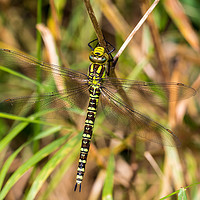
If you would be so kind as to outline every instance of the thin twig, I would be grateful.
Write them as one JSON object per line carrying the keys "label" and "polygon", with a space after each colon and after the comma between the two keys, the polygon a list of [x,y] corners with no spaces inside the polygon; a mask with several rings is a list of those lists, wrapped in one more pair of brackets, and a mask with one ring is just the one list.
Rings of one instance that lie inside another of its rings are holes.
{"label": "thin twig", "polygon": [[88,13],[91,20],[97,36],[99,43],[102,47],[106,48],[106,44],[105,40],[103,36],[103,34],[96,18],[94,12],[90,3],[90,0],[84,0],[85,5]]}
{"label": "thin twig", "polygon": [[133,37],[135,34],[140,28],[146,20],[147,18],[151,13],[159,2],[161,0],[155,0],[154,2],[144,15],[133,30],[127,38],[125,42],[123,44],[117,53],[114,58],[114,62],[115,64],[121,54],[130,42]]}

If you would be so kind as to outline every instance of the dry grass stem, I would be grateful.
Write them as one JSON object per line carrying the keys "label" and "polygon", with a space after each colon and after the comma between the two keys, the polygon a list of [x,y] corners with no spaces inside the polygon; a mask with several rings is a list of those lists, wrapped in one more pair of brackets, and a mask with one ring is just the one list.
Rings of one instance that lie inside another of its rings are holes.
{"label": "dry grass stem", "polygon": [[139,22],[138,23],[130,34],[127,38],[126,40],[121,47],[117,53],[114,58],[114,63],[116,62],[121,54],[130,42],[135,34],[140,28],[146,20],[147,18],[151,13],[159,2],[161,0],[155,0],[154,2],[146,12]]}
{"label": "dry grass stem", "polygon": [[87,10],[89,16],[92,23],[98,39],[100,45],[105,48],[106,47],[106,43],[102,32],[96,17],[94,13],[93,9],[90,3],[90,0],[84,0],[85,6]]}
{"label": "dry grass stem", "polygon": [[183,7],[178,0],[167,0],[163,2],[167,11],[173,20],[187,42],[191,45],[192,48],[198,52],[199,52],[200,49],[199,44],[199,38],[195,31],[194,30],[190,21],[187,15],[186,15]]}
{"label": "dry grass stem", "polygon": [[147,150],[144,154],[145,157],[149,162],[159,177],[162,179],[163,175],[163,174],[155,160],[152,156]]}
{"label": "dry grass stem", "polygon": [[[51,63],[57,65],[59,65],[59,59],[57,55],[55,42],[53,37],[50,31],[47,27],[42,24],[38,24],[37,27],[37,28],[40,32],[42,36],[44,42],[47,49],[48,54],[50,62]],[[54,77],[55,82],[58,89],[58,90],[62,90],[66,87],[64,87],[64,82],[62,85],[62,80],[60,80],[62,77],[58,75],[57,74],[52,72],[52,73]]]}

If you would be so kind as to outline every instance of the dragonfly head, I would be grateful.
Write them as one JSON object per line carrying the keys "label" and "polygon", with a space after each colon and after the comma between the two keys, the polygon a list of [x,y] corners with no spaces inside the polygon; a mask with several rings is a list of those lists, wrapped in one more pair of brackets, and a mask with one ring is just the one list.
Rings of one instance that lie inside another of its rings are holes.
{"label": "dragonfly head", "polygon": [[104,48],[102,47],[97,47],[94,49],[95,50],[91,52],[89,56],[90,61],[95,64],[103,64],[107,62],[109,58],[107,53],[106,53]]}

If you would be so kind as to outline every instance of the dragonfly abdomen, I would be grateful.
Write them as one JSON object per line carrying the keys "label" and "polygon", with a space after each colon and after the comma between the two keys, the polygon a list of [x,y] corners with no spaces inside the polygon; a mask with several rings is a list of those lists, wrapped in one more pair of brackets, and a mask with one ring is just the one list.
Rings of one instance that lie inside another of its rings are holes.
{"label": "dragonfly abdomen", "polygon": [[90,96],[89,104],[87,112],[86,120],[85,121],[84,130],[82,138],[82,142],[80,152],[79,162],[77,172],[76,180],[76,184],[74,190],[76,190],[77,185],[80,185],[79,192],[81,189],[81,185],[85,171],[85,167],[89,150],[91,140],[93,131],[94,124],[96,116],[97,108],[100,94],[96,95],[95,94]]}

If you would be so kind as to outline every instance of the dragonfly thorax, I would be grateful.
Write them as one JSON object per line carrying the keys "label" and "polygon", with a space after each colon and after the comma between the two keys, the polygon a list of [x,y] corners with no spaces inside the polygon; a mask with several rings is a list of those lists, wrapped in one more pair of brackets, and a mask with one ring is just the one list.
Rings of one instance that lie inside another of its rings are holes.
{"label": "dragonfly thorax", "polygon": [[[91,64],[89,68],[89,82],[88,80],[89,87],[89,91],[90,95],[95,96],[96,96],[97,99],[98,97],[99,96],[101,92],[100,93],[100,89],[103,79],[101,79],[105,77],[105,66],[103,65],[97,65]],[[100,69],[96,71],[96,70],[93,71],[94,67],[96,69],[97,66],[97,69]]]}
{"label": "dragonfly thorax", "polygon": [[105,77],[106,73],[106,65],[104,64],[94,64],[92,63],[89,67],[88,75],[89,81],[89,85],[98,86],[102,85],[101,84],[101,83]]}

